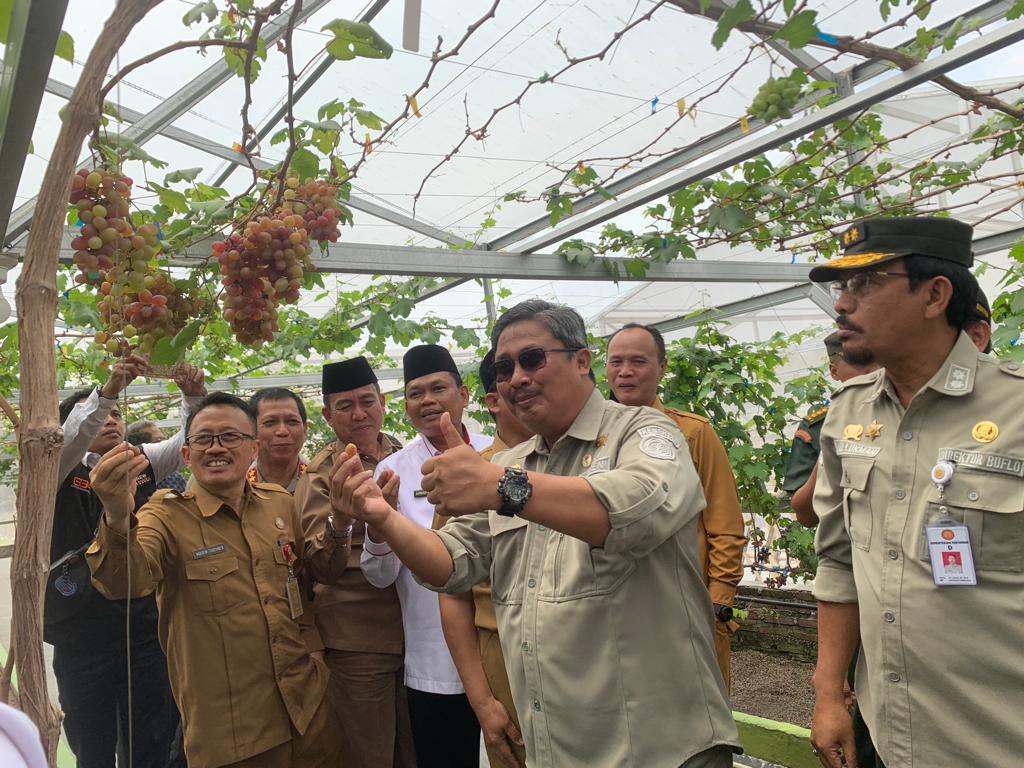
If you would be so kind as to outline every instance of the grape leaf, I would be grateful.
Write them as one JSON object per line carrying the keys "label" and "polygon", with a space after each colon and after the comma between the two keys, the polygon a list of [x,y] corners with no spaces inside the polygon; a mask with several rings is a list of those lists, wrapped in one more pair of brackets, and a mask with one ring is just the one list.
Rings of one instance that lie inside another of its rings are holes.
{"label": "grape leaf", "polygon": [[289,170],[294,172],[301,180],[316,178],[319,174],[319,160],[315,154],[307,149],[299,148],[292,155],[290,163]]}
{"label": "grape leaf", "polygon": [[173,364],[184,358],[184,348],[177,348],[173,346],[171,337],[164,336],[157,341],[151,354],[149,359],[150,365],[168,365]]}
{"label": "grape leaf", "polygon": [[213,0],[205,0],[207,1],[198,3],[184,15],[182,21],[186,26],[190,26],[201,21],[205,14],[210,24],[216,20],[218,13],[217,7]]}
{"label": "grape leaf", "polygon": [[792,48],[801,48],[807,45],[819,32],[815,22],[818,11],[810,10],[805,10],[788,19],[784,25],[773,34],[774,38],[785,41]]}
{"label": "grape leaf", "polygon": [[152,182],[149,185],[157,192],[160,203],[172,211],[179,213],[188,213],[189,209],[189,204],[187,198],[180,192],[159,185]]}
{"label": "grape leaf", "polygon": [[73,63],[74,59],[74,41],[71,35],[63,29],[59,34],[54,53],[57,57]]}
{"label": "grape leaf", "polygon": [[171,346],[178,350],[184,350],[191,346],[197,339],[205,322],[201,319],[197,319],[192,321],[181,330],[171,341]]}
{"label": "grape leaf", "polygon": [[166,185],[182,181],[193,182],[204,169],[200,167],[194,167],[177,170],[165,176],[164,183]]}
{"label": "grape leaf", "polygon": [[387,59],[391,57],[393,49],[369,24],[342,19],[335,19],[321,29],[334,33],[334,39],[326,45],[326,51],[337,60],[352,60],[358,56],[368,58]]}
{"label": "grape leaf", "polygon": [[0,43],[6,44],[8,40],[10,20],[13,14],[13,8],[14,0],[0,0]]}
{"label": "grape leaf", "polygon": [[715,48],[720,50],[733,30],[737,25],[755,18],[755,12],[749,0],[739,0],[736,4],[728,8],[720,17],[711,41]]}

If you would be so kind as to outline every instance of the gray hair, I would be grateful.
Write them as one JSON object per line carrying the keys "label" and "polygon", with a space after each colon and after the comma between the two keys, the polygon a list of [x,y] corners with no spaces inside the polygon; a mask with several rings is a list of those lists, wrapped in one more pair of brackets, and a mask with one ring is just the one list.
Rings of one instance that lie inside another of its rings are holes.
{"label": "gray hair", "polygon": [[501,333],[512,324],[529,320],[533,320],[543,324],[556,339],[567,349],[582,349],[587,347],[587,335],[584,321],[577,311],[568,306],[558,305],[539,299],[529,299],[518,304],[503,313],[496,322],[491,334],[492,346],[496,347]]}

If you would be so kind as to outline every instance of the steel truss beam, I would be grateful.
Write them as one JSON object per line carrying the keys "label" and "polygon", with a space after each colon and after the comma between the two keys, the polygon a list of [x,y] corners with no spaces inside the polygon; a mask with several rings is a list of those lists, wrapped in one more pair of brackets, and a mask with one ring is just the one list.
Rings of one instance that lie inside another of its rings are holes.
{"label": "steel truss beam", "polygon": [[[705,136],[683,149],[651,163],[642,169],[604,185],[604,189],[613,196],[618,196],[671,172],[750,137],[768,126],[762,121],[753,119],[748,122],[749,133],[744,133],[737,123]],[[504,249],[550,227],[549,218],[545,215],[488,242],[487,247],[495,250]],[[992,0],[963,15],[967,18],[978,20],[980,29],[1004,18],[1006,13],[1013,5],[1012,0]],[[856,85],[893,70],[889,62],[870,60],[854,66],[851,73],[851,84]],[[573,217],[607,202],[603,196],[594,191],[573,202]],[[804,97],[794,108],[794,112],[812,107],[824,93],[819,91],[812,98]],[[940,34],[952,28],[955,20],[936,27]],[[899,48],[914,42],[911,38],[894,47]]]}
{"label": "steel truss beam", "polygon": [[898,73],[853,95],[840,99],[817,112],[811,113],[747,143],[729,155],[700,163],[682,173],[663,179],[635,194],[612,201],[596,210],[569,218],[565,224],[521,245],[521,251],[527,253],[546,247],[667,194],[688,184],[714,174],[883,100],[1024,39],[1024,19],[1018,19],[910,69]]}
{"label": "steel truss beam", "polygon": [[[195,78],[163,101],[155,109],[144,115],[122,134],[124,138],[141,146],[168,127],[182,115],[212,93],[233,76],[224,58],[220,58]],[[18,207],[12,216],[8,241],[24,232],[30,225],[35,211],[36,197]],[[261,36],[268,48],[273,46],[286,32],[292,14],[284,14],[263,27]],[[330,0],[308,0],[300,12],[296,23],[300,24],[327,4]]]}
{"label": "steel truss beam", "polygon": [[663,333],[668,333],[707,322],[715,322],[742,315],[797,301],[811,298],[813,283],[802,283],[797,285],[751,297],[675,318],[654,323],[653,326]]}
{"label": "steel truss beam", "polygon": [[67,8],[67,0],[54,0],[45,3],[17,0],[10,10],[9,27],[4,59],[0,73],[0,178],[3,182],[0,186],[0,241],[7,228],[43,94],[43,85],[46,81]]}
{"label": "steel truss beam", "polygon": [[1024,227],[1017,227],[1019,228],[1009,230],[993,235],[982,237],[974,240],[972,246],[976,256],[981,256],[1010,249],[1018,242],[1024,239]]}

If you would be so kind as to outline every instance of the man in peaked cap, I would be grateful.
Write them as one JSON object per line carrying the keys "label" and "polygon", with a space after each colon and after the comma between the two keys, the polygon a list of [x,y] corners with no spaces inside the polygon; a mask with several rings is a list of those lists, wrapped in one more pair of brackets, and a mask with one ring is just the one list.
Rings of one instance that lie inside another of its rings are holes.
{"label": "man in peaked cap", "polygon": [[380,590],[365,580],[360,565],[366,526],[358,520],[348,529],[339,530],[333,525],[329,478],[336,458],[350,442],[356,446],[363,466],[374,468],[378,462],[401,448],[399,440],[382,432],[384,402],[375,373],[363,356],[326,365],[323,369],[323,417],[338,438],[314,457],[296,490],[296,503],[307,534],[330,530],[335,537],[351,536],[351,552],[341,580],[333,584],[316,584],[317,624],[325,646],[325,660],[331,672],[328,690],[343,743],[342,760],[347,764],[369,768],[412,768],[415,764],[403,676],[404,646],[401,609],[394,586]]}
{"label": "man in peaked cap", "polygon": [[[475,768],[479,762],[480,728],[442,632],[437,594],[418,584],[387,543],[370,528],[363,549],[361,563],[368,582],[386,588],[397,585],[405,633],[405,677],[417,764],[422,768]],[[446,412],[465,443],[478,452],[489,446],[490,438],[469,433],[462,423],[463,412],[468,403],[468,391],[447,348],[428,343],[410,348],[403,358],[406,413],[419,435],[405,447],[381,461],[374,472],[379,484],[385,485],[395,475],[401,480],[394,505],[400,514],[427,530],[432,526],[435,509],[420,486],[423,462],[443,452],[447,445],[440,419]]]}
{"label": "man in peaked cap", "polygon": [[[972,227],[948,218],[869,219],[852,226],[840,237],[846,254],[810,271],[812,281],[831,283],[844,355],[853,364],[877,363],[882,369],[849,381],[835,394],[821,433],[821,456],[813,504],[820,521],[815,544],[819,562],[814,591],[819,603],[819,656],[814,678],[816,698],[811,740],[825,766],[856,765],[851,719],[844,702],[843,682],[859,638],[862,644],[857,667],[858,699],[881,761],[890,766],[1015,765],[1024,751],[1024,734],[1017,719],[1024,706],[1024,674],[1019,660],[1024,638],[1024,424],[1024,367],[980,353],[963,328],[978,302],[968,270],[972,263]],[[942,566],[946,552],[959,552],[963,573],[949,575]],[[958,628],[954,633],[935,633],[939,625]]]}

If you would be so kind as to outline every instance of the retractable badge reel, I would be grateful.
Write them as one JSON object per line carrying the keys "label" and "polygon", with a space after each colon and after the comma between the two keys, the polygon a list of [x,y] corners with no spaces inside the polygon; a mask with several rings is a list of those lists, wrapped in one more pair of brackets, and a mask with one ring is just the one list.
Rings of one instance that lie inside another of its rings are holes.
{"label": "retractable badge reel", "polygon": [[930,477],[938,492],[940,519],[925,526],[925,531],[934,583],[939,587],[958,586],[972,586],[977,584],[968,526],[948,518],[948,509],[945,505],[945,492],[955,473],[955,464],[945,461],[938,461],[931,470]]}
{"label": "retractable badge reel", "polygon": [[288,569],[288,575],[286,579],[286,596],[288,603],[291,617],[293,620],[301,617],[304,611],[297,580],[294,571],[293,565],[296,559],[292,543],[283,543],[282,550],[286,560]]}

